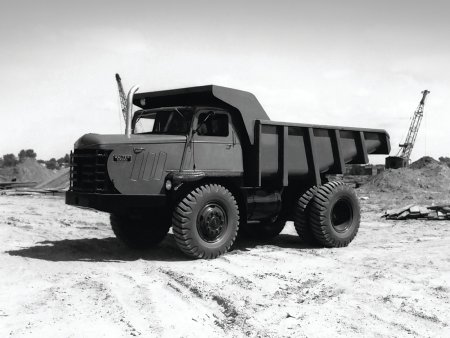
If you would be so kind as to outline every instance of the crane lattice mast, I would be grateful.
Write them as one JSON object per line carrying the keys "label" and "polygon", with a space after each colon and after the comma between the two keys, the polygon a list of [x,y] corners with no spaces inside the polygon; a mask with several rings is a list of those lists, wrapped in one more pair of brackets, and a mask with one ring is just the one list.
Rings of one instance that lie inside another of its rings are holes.
{"label": "crane lattice mast", "polygon": [[122,113],[124,118],[125,123],[126,122],[127,104],[127,100],[122,84],[120,76],[116,72],[116,75],[115,75],[118,87],[119,94],[121,106]]}
{"label": "crane lattice mast", "polygon": [[425,90],[421,92],[423,95],[421,100],[417,108],[414,113],[408,132],[405,142],[399,145],[400,149],[397,156],[403,158],[407,166],[410,160],[411,153],[413,149],[418,132],[423,116],[424,106],[426,97],[431,91]]}

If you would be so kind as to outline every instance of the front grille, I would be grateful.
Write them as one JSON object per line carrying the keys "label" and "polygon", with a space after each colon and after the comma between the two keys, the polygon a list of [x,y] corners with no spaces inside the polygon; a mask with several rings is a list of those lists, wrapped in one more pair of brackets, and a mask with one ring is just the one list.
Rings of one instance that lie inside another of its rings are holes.
{"label": "front grille", "polygon": [[110,150],[88,149],[77,149],[71,154],[70,169],[70,178],[71,186],[70,188],[72,191],[98,193],[117,193],[107,173],[107,162],[109,155],[112,151]]}

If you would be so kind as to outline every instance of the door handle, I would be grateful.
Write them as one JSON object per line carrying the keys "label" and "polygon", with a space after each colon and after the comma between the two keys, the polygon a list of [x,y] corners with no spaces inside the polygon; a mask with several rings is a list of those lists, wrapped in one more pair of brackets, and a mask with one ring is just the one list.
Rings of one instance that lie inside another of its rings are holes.
{"label": "door handle", "polygon": [[137,148],[133,148],[134,153],[138,154],[139,153],[140,153],[146,149],[144,148],[141,147]]}
{"label": "door handle", "polygon": [[226,149],[231,149],[232,145],[233,144],[227,144],[226,147]]}

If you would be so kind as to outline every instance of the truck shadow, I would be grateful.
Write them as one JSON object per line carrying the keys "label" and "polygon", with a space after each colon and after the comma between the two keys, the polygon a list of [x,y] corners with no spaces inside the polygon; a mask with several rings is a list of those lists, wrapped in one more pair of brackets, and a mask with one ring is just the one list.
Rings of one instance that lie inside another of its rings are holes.
{"label": "truck shadow", "polygon": [[[103,262],[121,262],[141,260],[158,261],[188,261],[192,259],[183,254],[176,245],[173,234],[168,234],[165,240],[154,248],[145,250],[134,250],[127,247],[114,237],[102,238],[67,239],[61,240],[36,242],[36,245],[21,249],[6,251],[8,255],[51,261],[55,262],[68,261]],[[310,249],[315,247],[301,243],[298,236],[288,235],[282,234],[271,240],[256,240],[252,239],[238,238],[233,247],[232,251],[249,251],[253,248],[266,245],[274,247],[296,249]]]}
{"label": "truck shadow", "polygon": [[114,237],[100,238],[64,239],[65,240],[45,241],[37,242],[36,245],[26,248],[15,250],[6,251],[6,253],[12,256],[18,256],[57,262],[66,261],[105,262],[121,262],[141,260],[160,261],[187,261],[191,259],[184,255],[177,247],[172,234],[168,234],[164,241],[154,248],[143,250],[134,250],[127,247]]}

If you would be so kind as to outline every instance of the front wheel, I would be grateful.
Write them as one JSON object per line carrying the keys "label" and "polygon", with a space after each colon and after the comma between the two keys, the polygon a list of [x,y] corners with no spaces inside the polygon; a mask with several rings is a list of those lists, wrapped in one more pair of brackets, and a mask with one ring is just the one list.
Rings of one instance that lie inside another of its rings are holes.
{"label": "front wheel", "polygon": [[142,249],[153,247],[160,243],[166,236],[170,228],[170,219],[166,213],[154,210],[153,212],[138,214],[128,215],[110,214],[110,221],[112,229],[117,238],[131,248]]}
{"label": "front wheel", "polygon": [[178,203],[174,209],[172,219],[172,227],[174,236],[177,244],[182,251],[189,256],[196,258],[215,258],[227,252],[235,241],[238,229],[239,219],[239,210],[236,200],[230,191],[222,185],[216,184],[206,184],[196,188],[189,193]]}

